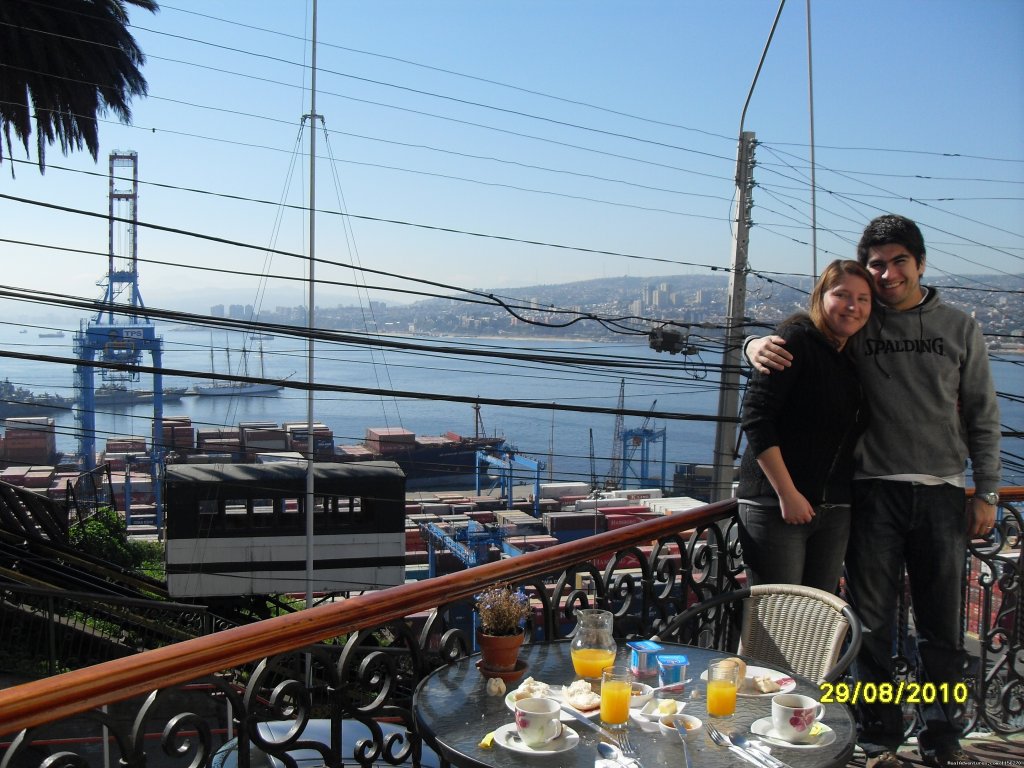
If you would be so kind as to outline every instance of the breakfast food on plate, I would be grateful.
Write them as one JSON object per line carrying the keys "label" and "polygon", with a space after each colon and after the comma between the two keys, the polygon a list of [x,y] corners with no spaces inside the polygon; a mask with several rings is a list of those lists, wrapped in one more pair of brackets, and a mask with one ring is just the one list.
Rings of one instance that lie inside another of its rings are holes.
{"label": "breakfast food on plate", "polygon": [[658,713],[664,715],[675,714],[677,710],[677,701],[670,699],[660,699],[658,702]]}
{"label": "breakfast food on plate", "polygon": [[513,699],[518,701],[519,699],[530,698],[551,697],[551,690],[548,684],[538,681],[531,677],[527,677],[521,683],[513,692]]}
{"label": "breakfast food on plate", "polygon": [[781,691],[781,686],[768,675],[760,675],[752,678],[752,683],[755,689],[762,693],[772,693]]}
{"label": "breakfast food on plate", "polygon": [[566,702],[571,706],[577,709],[585,711],[596,709],[600,706],[601,698],[599,694],[593,691],[590,683],[585,680],[576,680],[566,688],[564,694]]}
{"label": "breakfast food on plate", "polygon": [[746,677],[747,664],[743,660],[737,657],[731,657],[725,661],[730,661],[735,663],[739,670],[738,679],[741,685]]}

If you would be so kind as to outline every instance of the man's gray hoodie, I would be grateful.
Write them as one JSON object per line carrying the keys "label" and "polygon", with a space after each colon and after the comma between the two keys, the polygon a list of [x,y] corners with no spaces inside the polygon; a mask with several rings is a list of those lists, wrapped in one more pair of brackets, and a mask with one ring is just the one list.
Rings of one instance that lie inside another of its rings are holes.
{"label": "man's gray hoodie", "polygon": [[874,478],[895,475],[922,474],[948,478],[965,472],[967,458],[971,461],[973,483],[978,493],[997,491],[1000,483],[1000,418],[983,335],[974,318],[941,302],[935,289],[930,289],[925,301],[913,309],[898,312],[876,303],[864,331],[852,340],[852,350],[873,417],[857,449],[858,478]]}

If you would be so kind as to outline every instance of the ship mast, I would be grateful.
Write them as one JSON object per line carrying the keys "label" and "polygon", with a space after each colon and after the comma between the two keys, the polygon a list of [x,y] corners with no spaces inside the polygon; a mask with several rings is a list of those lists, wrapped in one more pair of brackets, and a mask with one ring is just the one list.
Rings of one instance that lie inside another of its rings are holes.
{"label": "ship mast", "polygon": [[314,352],[315,264],[315,198],[316,189],[315,165],[316,153],[315,149],[316,121],[319,117],[316,112],[317,0],[313,0],[311,70],[309,127],[310,131],[309,156],[309,244],[307,334],[307,409],[307,458],[305,508],[306,516],[305,523],[306,545],[305,549],[306,585],[306,608],[313,607],[314,533],[314,462],[315,458],[314,419]]}

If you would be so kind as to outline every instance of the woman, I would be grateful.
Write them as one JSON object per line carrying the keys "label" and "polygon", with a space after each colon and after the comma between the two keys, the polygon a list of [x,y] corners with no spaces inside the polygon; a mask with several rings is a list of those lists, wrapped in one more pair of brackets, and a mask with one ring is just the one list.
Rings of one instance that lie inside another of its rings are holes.
{"label": "woman", "polygon": [[863,328],[870,314],[874,288],[870,274],[855,261],[837,260],[827,266],[813,289],[808,314],[798,313],[784,322],[778,330],[794,353],[792,367],[767,376],[754,372],[744,399],[742,425],[749,446],[742,459],[738,491],[741,545],[750,583],[794,583],[834,592],[838,585],[849,533],[854,444],[864,428],[866,403],[851,358],[843,352],[849,339]]}

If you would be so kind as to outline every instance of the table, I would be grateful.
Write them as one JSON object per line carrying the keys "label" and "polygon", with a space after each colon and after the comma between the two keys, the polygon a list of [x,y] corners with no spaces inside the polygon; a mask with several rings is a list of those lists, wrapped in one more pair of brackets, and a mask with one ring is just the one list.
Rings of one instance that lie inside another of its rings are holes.
{"label": "table", "polygon": [[[419,732],[443,757],[459,768],[510,768],[533,764],[555,768],[594,768],[600,734],[575,721],[567,724],[580,735],[580,744],[571,750],[551,755],[524,755],[496,744],[487,750],[478,744],[487,733],[514,721],[513,713],[506,706],[504,696],[489,696],[486,691],[486,680],[476,667],[477,656],[473,655],[440,668],[423,679],[414,693],[413,710]],[[836,741],[816,749],[773,747],[771,753],[796,768],[844,767],[852,756],[856,734],[853,718],[845,705],[826,704],[824,722],[836,733]],[[524,645],[519,656],[529,664],[526,674],[549,684],[567,684],[575,679],[567,641]],[[682,746],[678,736],[644,732],[630,720],[630,735],[645,768],[682,766]],[[687,702],[685,711],[707,722],[704,695],[705,685],[699,678],[712,658],[724,656],[723,652],[662,642],[666,653],[685,653],[689,658],[689,677],[695,679],[679,697]],[[687,742],[694,768],[722,768],[746,764],[726,749],[715,745],[704,732]],[[752,722],[771,713],[771,696],[763,697],[739,697],[736,713],[728,718],[717,718],[711,721],[727,730],[741,729],[748,734]],[[798,683],[794,692],[820,698],[819,686],[807,679],[793,676]],[[628,663],[628,648],[621,646],[617,663]],[[697,698],[691,698],[691,691],[697,691]],[[756,660],[746,659],[755,666]]]}

